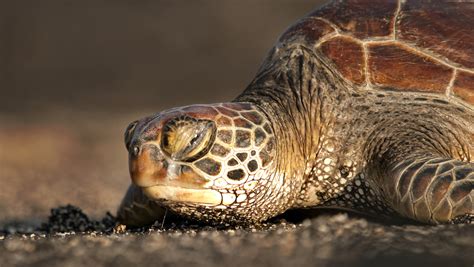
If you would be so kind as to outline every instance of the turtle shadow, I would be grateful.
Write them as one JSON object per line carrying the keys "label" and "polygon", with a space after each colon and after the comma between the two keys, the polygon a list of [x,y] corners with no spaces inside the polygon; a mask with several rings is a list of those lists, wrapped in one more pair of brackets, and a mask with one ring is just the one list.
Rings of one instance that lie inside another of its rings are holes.
{"label": "turtle shadow", "polygon": [[400,217],[384,217],[368,214],[363,213],[351,210],[340,209],[330,208],[304,208],[302,209],[293,209],[289,210],[284,213],[273,218],[268,221],[270,222],[275,221],[284,220],[288,222],[296,224],[300,224],[307,220],[314,220],[318,218],[325,217],[330,217],[338,215],[343,214],[347,215],[349,219],[356,219],[365,220],[370,222],[387,226],[426,226],[428,225],[411,219]]}

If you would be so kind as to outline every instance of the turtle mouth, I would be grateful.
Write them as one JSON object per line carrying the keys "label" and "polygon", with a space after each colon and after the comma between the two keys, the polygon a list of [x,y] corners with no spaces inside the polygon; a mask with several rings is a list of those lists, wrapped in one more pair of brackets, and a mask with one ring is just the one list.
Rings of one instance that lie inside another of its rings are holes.
{"label": "turtle mouth", "polygon": [[202,189],[207,187],[210,181],[204,177],[198,174],[190,167],[186,163],[176,162],[168,158],[162,156],[155,144],[146,144],[141,147],[139,155],[129,157],[129,165],[130,175],[133,183],[142,188],[150,187],[159,185],[162,186],[170,186],[179,188],[196,189]]}
{"label": "turtle mouth", "polygon": [[207,189],[187,188],[178,186],[168,185],[155,185],[153,186],[145,187],[142,189],[146,196],[156,201],[166,201],[188,203],[204,205],[209,206],[214,206],[218,205],[222,203],[222,195],[218,191],[211,189]]}
{"label": "turtle mouth", "polygon": [[222,199],[221,195],[218,191],[208,188],[213,182],[198,174],[190,167],[184,163],[176,162],[165,157],[161,157],[155,145],[151,144],[145,144],[140,150],[142,151],[137,155],[130,158],[129,166],[131,178],[134,184],[140,187],[149,198],[158,201],[163,201],[193,203],[203,205],[219,205]]}
{"label": "turtle mouth", "polygon": [[134,172],[132,175],[132,180],[137,186],[141,187],[144,193],[151,199],[161,201],[183,202],[210,205],[217,205],[221,203],[221,195],[218,191],[208,188],[209,181],[203,178],[192,171],[182,171],[183,166],[170,164],[166,169],[163,168],[153,169],[153,171]]}

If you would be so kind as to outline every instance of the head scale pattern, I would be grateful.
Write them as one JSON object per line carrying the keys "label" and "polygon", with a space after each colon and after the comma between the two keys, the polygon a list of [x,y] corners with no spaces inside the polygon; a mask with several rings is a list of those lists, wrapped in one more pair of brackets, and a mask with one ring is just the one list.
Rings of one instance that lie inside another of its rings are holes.
{"label": "head scale pattern", "polygon": [[[232,212],[234,217],[256,218],[269,215],[262,213],[257,217],[254,210],[250,215],[249,210],[257,207],[253,202],[266,203],[279,194],[266,194],[268,187],[275,182],[275,168],[276,142],[272,128],[264,113],[248,103],[221,103],[209,105],[195,105],[172,109],[131,124],[126,130],[125,141],[131,155],[131,172],[133,181],[143,188],[145,193],[181,213],[200,218],[207,216],[213,221],[220,220]],[[203,202],[196,201],[199,197],[186,200],[182,195],[169,197],[153,193],[154,185],[201,189],[213,192],[213,203],[205,203],[205,197],[202,198]],[[134,155],[135,147],[141,147],[138,154]],[[215,194],[220,196],[220,201],[215,201]],[[142,184],[145,179],[146,185]]]}

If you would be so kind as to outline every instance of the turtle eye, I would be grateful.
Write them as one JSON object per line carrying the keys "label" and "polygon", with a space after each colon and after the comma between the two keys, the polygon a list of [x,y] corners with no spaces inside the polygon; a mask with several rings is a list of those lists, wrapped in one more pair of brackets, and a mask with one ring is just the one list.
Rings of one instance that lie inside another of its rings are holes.
{"label": "turtle eye", "polygon": [[128,149],[130,145],[131,140],[133,136],[133,134],[137,124],[138,124],[138,120],[129,124],[124,133],[124,140],[126,148]]}
{"label": "turtle eye", "polygon": [[174,160],[191,162],[201,157],[209,151],[215,138],[216,128],[214,121],[194,119],[188,116],[181,116],[167,122],[163,128],[161,144],[163,151]]}

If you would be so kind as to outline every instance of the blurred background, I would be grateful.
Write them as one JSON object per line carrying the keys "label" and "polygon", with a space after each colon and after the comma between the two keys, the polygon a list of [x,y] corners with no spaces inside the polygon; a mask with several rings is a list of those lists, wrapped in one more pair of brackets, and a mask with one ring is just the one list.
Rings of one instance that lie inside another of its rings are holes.
{"label": "blurred background", "polygon": [[150,1],[114,0],[40,0],[0,0],[0,223],[13,220],[32,219],[43,220],[48,216],[50,208],[69,203],[81,207],[86,213],[98,217],[109,211],[114,213],[129,183],[127,156],[123,143],[123,131],[130,121],[167,108],[197,103],[210,103],[230,100],[242,91],[255,75],[260,63],[279,35],[291,24],[325,1],[314,0],[158,0]]}

